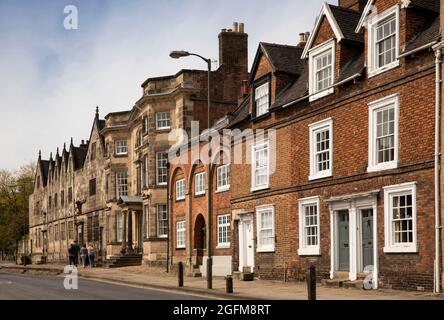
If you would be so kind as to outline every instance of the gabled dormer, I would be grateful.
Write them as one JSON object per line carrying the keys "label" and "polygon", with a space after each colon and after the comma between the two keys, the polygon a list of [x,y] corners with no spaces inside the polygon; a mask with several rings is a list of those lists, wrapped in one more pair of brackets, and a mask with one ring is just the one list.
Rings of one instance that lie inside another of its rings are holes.
{"label": "gabled dormer", "polygon": [[41,153],[41,151],[39,151],[39,156],[37,161],[35,179],[34,192],[38,191],[41,189],[46,187],[49,165],[49,161],[45,160],[42,160]]}
{"label": "gabled dormer", "polygon": [[93,125],[91,129],[90,135],[89,142],[86,147],[87,147],[87,151],[86,162],[89,163],[96,161],[97,158],[103,158],[105,155],[105,144],[103,135],[99,132],[104,128],[105,124],[105,120],[100,120],[99,115],[99,109],[97,106]]}
{"label": "gabled dormer", "polygon": [[439,0],[368,0],[355,31],[365,35],[366,43],[366,60],[368,77],[373,77],[384,73],[398,67],[402,63],[401,59],[414,53],[430,48],[437,40],[439,36]]}
{"label": "gabled dormer", "polygon": [[270,108],[275,101],[277,96],[296,79],[300,76],[304,68],[303,63],[300,59],[303,49],[302,45],[294,46],[266,43],[261,42],[259,45],[252,68],[249,79],[251,100],[250,109],[253,119],[265,117],[269,114]]}
{"label": "gabled dormer", "polygon": [[302,54],[302,59],[308,59],[309,75],[309,89],[310,101],[316,100],[334,93],[334,89],[335,85],[349,79],[341,77],[350,61],[358,60],[360,55],[362,54],[364,41],[362,34],[355,33],[355,29],[361,16],[362,1],[339,1],[339,6],[336,6],[324,3],[316,20],[315,25],[312,31]]}

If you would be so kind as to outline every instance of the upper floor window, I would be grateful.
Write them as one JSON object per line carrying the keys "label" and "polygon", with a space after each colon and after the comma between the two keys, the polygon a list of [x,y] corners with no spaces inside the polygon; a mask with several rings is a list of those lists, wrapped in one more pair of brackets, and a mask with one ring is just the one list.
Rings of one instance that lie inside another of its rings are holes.
{"label": "upper floor window", "polygon": [[397,168],[398,163],[398,129],[399,107],[399,95],[393,95],[369,104],[369,164],[368,171],[370,172]]}
{"label": "upper floor window", "polygon": [[269,109],[270,104],[269,85],[270,87],[269,82],[267,82],[255,88],[255,103],[256,117],[258,117],[267,113]]}
{"label": "upper floor window", "polygon": [[127,141],[125,140],[119,140],[117,141],[116,142],[116,146],[115,144],[116,150],[116,155],[126,155],[128,154],[128,150]]}
{"label": "upper floor window", "polygon": [[60,196],[61,194],[60,199],[62,208],[63,207],[65,206],[65,192],[66,191],[62,190]]}
{"label": "upper floor window", "polygon": [[90,160],[93,161],[96,159],[96,143],[94,143],[96,142],[92,143],[90,152],[91,152],[90,156]]}
{"label": "upper floor window", "polygon": [[69,187],[68,190],[68,203],[72,203],[73,199],[73,192],[72,187]]}
{"label": "upper floor window", "polygon": [[185,179],[181,179],[181,180],[176,181],[176,199],[177,201],[184,200],[185,198]]}
{"label": "upper floor window", "polygon": [[96,195],[96,179],[94,178],[89,181],[89,195],[92,196]]}
{"label": "upper floor window", "polygon": [[395,6],[381,14],[376,16],[369,21],[369,35],[368,33],[369,44],[368,48],[369,52],[368,58],[369,76],[373,76],[390,69],[398,66],[399,62],[398,58],[399,52],[399,7]]}
{"label": "upper floor window", "polygon": [[417,245],[416,200],[416,183],[406,183],[401,185],[385,187],[384,190],[384,204],[385,226],[385,243],[384,252],[417,252]]}
{"label": "upper floor window", "polygon": [[142,120],[143,124],[142,130],[143,134],[147,134],[148,132],[148,116],[145,115]]}
{"label": "upper floor window", "polygon": [[224,165],[217,168],[217,191],[225,191],[230,189],[230,165],[226,164],[228,165]]}
{"label": "upper floor window", "polygon": [[142,129],[141,129],[137,131],[136,144],[136,148],[141,147],[143,144],[143,133]]}
{"label": "upper floor window", "polygon": [[170,112],[157,112],[156,115],[156,129],[159,130],[166,130],[171,128]]}
{"label": "upper floor window", "polygon": [[331,118],[317,123],[310,125],[309,129],[310,133],[310,175],[309,179],[312,180],[328,177],[332,175],[333,141],[333,126]]}
{"label": "upper floor window", "polygon": [[335,51],[335,41],[332,40],[324,44],[311,49],[309,53],[309,75],[310,79],[309,84],[310,102],[325,96],[334,92],[334,90],[332,86],[334,82]]}
{"label": "upper floor window", "polygon": [[195,179],[195,195],[201,195],[205,194],[205,182],[206,174],[207,173],[204,172],[196,174]]}
{"label": "upper floor window", "polygon": [[127,172],[120,172],[116,173],[116,182],[117,198],[119,198],[122,196],[127,196],[128,194],[128,177]]}
{"label": "upper floor window", "polygon": [[252,191],[254,191],[269,188],[269,163],[268,146],[268,142],[266,142],[252,147]]}
{"label": "upper floor window", "polygon": [[168,154],[163,152],[157,152],[156,155],[156,166],[157,172],[156,176],[157,180],[157,185],[166,185],[167,183],[167,170],[168,158]]}

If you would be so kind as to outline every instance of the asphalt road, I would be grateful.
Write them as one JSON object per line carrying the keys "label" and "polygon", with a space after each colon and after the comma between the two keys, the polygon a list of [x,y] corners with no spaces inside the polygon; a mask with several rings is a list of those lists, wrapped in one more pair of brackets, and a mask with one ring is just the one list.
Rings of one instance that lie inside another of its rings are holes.
{"label": "asphalt road", "polygon": [[116,284],[96,281],[78,278],[78,290],[66,290],[64,287],[64,276],[41,276],[18,274],[0,273],[0,300],[201,300],[204,298],[177,293],[140,288]]}

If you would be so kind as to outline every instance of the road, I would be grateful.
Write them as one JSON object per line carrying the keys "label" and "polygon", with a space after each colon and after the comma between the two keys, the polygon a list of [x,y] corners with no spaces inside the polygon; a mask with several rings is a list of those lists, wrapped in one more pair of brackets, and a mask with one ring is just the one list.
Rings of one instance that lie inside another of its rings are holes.
{"label": "road", "polygon": [[79,278],[78,283],[78,290],[66,290],[64,287],[64,276],[39,276],[0,272],[0,300],[200,300],[204,298],[178,293],[174,293],[163,291],[140,288]]}

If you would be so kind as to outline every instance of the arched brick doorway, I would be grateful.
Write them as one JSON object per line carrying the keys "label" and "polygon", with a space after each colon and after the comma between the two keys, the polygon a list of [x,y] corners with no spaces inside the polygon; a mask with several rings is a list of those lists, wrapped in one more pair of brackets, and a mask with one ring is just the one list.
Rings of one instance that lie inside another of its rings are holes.
{"label": "arched brick doorway", "polygon": [[199,214],[197,218],[196,219],[194,227],[194,248],[196,256],[196,261],[197,265],[202,265],[203,261],[204,251],[206,248],[206,226],[205,219],[202,214]]}

